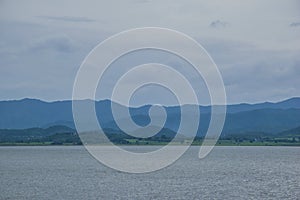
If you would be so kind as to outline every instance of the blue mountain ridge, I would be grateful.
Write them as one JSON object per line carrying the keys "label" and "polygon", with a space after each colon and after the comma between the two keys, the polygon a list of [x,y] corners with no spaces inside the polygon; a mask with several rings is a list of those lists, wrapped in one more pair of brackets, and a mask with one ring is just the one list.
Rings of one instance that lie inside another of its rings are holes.
{"label": "blue mountain ridge", "polygon": [[[296,97],[275,103],[268,102],[255,104],[243,104],[227,105],[226,119],[223,131],[223,134],[234,133],[264,132],[269,133],[276,133],[300,126],[300,98]],[[57,125],[64,125],[74,129],[72,111],[72,101],[68,100],[62,101],[47,102],[36,99],[26,99],[19,100],[0,101],[0,129],[22,129],[36,127],[45,128]],[[115,106],[117,111],[123,111],[129,109],[131,117],[137,125],[144,126],[150,123],[150,119],[148,112],[151,105],[146,105],[139,107],[127,107],[108,100],[95,101],[96,111],[100,125],[105,129],[120,131],[113,117],[111,110],[111,103]],[[199,137],[205,134],[210,120],[211,114],[211,106],[184,105],[189,112],[187,116],[192,121],[194,117],[193,111],[200,108],[200,117],[199,128],[197,133]],[[166,106],[167,119],[164,127],[176,132],[178,128],[180,120],[180,106]],[[126,120],[126,115],[117,116],[119,120]],[[188,136],[190,132],[180,133]],[[157,118],[162,117],[158,115]]]}

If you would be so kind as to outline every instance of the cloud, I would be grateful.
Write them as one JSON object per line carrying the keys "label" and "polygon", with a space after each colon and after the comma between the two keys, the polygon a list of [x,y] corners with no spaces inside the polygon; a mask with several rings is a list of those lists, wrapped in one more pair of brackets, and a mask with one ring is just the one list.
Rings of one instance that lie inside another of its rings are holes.
{"label": "cloud", "polygon": [[58,16],[60,17],[54,16],[37,16],[37,18],[40,18],[50,20],[64,21],[67,22],[92,22],[96,21],[96,20],[84,17],[80,17],[66,16]]}
{"label": "cloud", "polygon": [[[31,97],[36,97],[50,100],[71,99],[72,87],[77,70],[84,58],[94,46],[111,35],[130,28],[149,26],[159,26],[177,30],[197,39],[207,50],[220,68],[228,94],[228,101],[232,103],[243,102],[274,101],[300,94],[299,81],[299,35],[297,31],[292,31],[287,29],[298,29],[300,21],[294,17],[299,13],[299,6],[293,1],[274,1],[271,5],[263,1],[249,1],[232,4],[214,1],[192,1],[185,3],[178,1],[167,2],[142,0],[130,0],[120,1],[116,8],[114,1],[101,2],[97,1],[97,5],[91,6],[85,2],[75,1],[72,10],[60,5],[66,1],[53,1],[45,2],[28,0],[32,3],[9,1],[0,8],[0,39],[0,99]],[[134,64],[139,60],[146,61],[148,53],[128,62]],[[175,61],[171,60],[171,65],[180,65]],[[42,89],[37,89],[33,86],[38,86]],[[268,12],[263,8],[268,7]]]}
{"label": "cloud", "polygon": [[294,22],[289,25],[292,27],[299,27],[300,26],[300,22]]}
{"label": "cloud", "polygon": [[229,24],[229,23],[222,21],[218,20],[214,20],[216,21],[211,22],[210,27],[213,28],[224,28],[228,26]]}
{"label": "cloud", "polygon": [[65,53],[72,52],[74,48],[74,47],[73,43],[70,38],[64,35],[53,35],[55,36],[50,36],[41,38],[34,41],[32,43],[30,46],[30,49],[34,51],[47,50],[52,50],[60,52],[67,52]]}
{"label": "cloud", "polygon": [[136,0],[132,2],[136,3],[150,3],[152,1],[150,0]]}

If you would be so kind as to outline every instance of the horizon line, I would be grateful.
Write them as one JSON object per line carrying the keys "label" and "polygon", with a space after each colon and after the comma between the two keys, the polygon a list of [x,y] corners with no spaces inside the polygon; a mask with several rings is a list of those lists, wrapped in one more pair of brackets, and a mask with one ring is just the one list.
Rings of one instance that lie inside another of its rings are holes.
{"label": "horizon line", "polygon": [[[46,103],[64,102],[71,101],[83,101],[88,100],[98,102],[104,101],[108,101],[116,103],[123,106],[135,108],[133,107],[139,107],[156,105],[158,104],[148,104],[132,105],[128,105],[128,106],[118,102],[110,100],[111,99],[97,99],[99,100],[85,99],[74,100],[70,99],[56,100],[45,100],[37,98],[25,97],[24,98],[16,99],[0,100],[0,102],[20,101],[29,100],[35,100],[40,101]],[[226,106],[235,105],[243,105],[241,104],[251,105],[267,103],[279,103],[287,101],[293,99],[300,98],[300,96],[292,96],[294,97],[287,98],[277,101],[268,101],[252,103],[245,102],[235,103],[226,104]],[[167,105],[163,105],[161,106],[167,107],[171,107],[188,105],[192,105],[203,106],[203,107],[208,106],[206,107],[213,106],[224,106],[222,105],[217,104],[213,105],[209,104],[204,105],[200,104],[182,104],[184,105],[176,104],[171,104]]]}

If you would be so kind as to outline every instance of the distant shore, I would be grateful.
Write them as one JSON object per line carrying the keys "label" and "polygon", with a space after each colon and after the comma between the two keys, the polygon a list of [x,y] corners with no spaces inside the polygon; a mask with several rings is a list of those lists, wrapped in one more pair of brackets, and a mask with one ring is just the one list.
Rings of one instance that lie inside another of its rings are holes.
{"label": "distant shore", "polygon": [[[300,142],[251,142],[247,141],[243,142],[237,142],[229,140],[219,140],[216,144],[215,146],[291,146],[300,147]],[[42,142],[38,142],[18,143],[14,143],[16,142],[11,143],[7,142],[8,143],[0,143],[0,146],[82,146],[82,144],[66,143],[60,143]],[[132,141],[126,144],[122,143],[122,144],[115,143],[115,145],[126,146],[164,146],[168,144],[168,142],[147,141]],[[200,146],[202,145],[202,141],[195,141],[190,145],[195,146]],[[177,144],[174,145],[184,145],[186,144],[179,143]]]}

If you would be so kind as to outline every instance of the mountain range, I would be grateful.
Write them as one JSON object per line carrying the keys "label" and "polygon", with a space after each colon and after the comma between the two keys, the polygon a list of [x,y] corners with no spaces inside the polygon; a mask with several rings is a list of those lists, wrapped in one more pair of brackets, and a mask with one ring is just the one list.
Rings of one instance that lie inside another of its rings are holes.
{"label": "mountain range", "polygon": [[[222,134],[235,134],[264,132],[268,134],[277,133],[296,128],[300,126],[300,98],[296,97],[275,103],[268,102],[255,104],[236,104],[227,106],[226,120]],[[25,99],[20,100],[0,101],[0,129],[26,129],[34,127],[46,129],[52,126],[62,125],[75,129],[72,112],[72,101],[68,100],[64,101],[47,102],[36,99]],[[121,131],[116,123],[111,111],[111,104],[114,104],[119,111],[123,111],[129,109],[133,121],[140,126],[144,126],[151,122],[148,113],[150,105],[146,105],[139,107],[127,107],[108,100],[95,101],[95,107],[99,122],[104,129],[111,130],[117,132]],[[199,127],[197,135],[202,137],[206,132],[211,116],[211,106],[185,105],[190,112],[187,117],[193,119],[195,109],[200,109],[200,118]],[[177,132],[180,120],[180,106],[165,106],[167,117],[164,128]],[[118,120],[126,120],[124,116],[120,115]],[[191,133],[180,133],[187,136]],[[162,116],[156,116],[158,119]]]}

